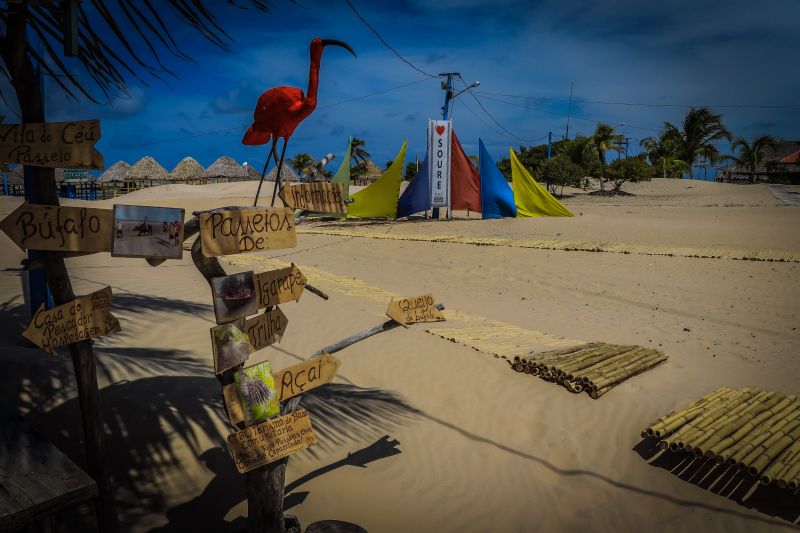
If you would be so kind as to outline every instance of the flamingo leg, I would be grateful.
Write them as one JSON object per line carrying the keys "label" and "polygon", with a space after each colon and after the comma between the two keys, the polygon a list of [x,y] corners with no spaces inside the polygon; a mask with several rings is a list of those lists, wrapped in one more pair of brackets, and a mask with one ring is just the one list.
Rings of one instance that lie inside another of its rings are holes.
{"label": "flamingo leg", "polygon": [[272,199],[271,203],[271,207],[274,207],[274,204],[277,192],[280,188],[282,167],[284,160],[285,153],[288,143],[288,139],[284,139],[284,143],[278,165],[275,184],[273,191]]}
{"label": "flamingo leg", "polygon": [[253,206],[256,207],[260,193],[261,188],[265,177],[270,160],[270,158],[274,158],[277,163],[277,157],[275,157],[275,146],[278,139],[273,139],[272,145],[263,169],[254,202]]}

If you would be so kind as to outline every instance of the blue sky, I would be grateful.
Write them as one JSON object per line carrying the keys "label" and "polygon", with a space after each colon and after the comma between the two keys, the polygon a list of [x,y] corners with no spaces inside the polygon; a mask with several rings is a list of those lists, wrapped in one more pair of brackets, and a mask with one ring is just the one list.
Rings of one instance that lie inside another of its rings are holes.
{"label": "blue sky", "polygon": [[[571,1],[442,0],[391,2],[353,0],[362,13],[402,55],[427,72],[459,71],[467,82],[481,81],[477,96],[490,114],[512,134],[502,130],[467,93],[455,99],[453,125],[467,153],[476,153],[479,136],[496,159],[507,156],[509,146],[544,143],[549,130],[558,139],[564,134],[571,81],[575,85],[570,134],[591,132],[598,120],[614,125],[631,140],[631,152],[638,151],[638,139],[656,134],[666,119],[677,124],[687,108],[589,104],[579,100],[661,104],[759,105],[800,104],[800,72],[798,68],[800,3],[795,0],[774,0],[766,6],[741,0],[711,2],[675,0],[657,2]],[[444,95],[437,79],[428,79],[397,59],[354,15],[343,0],[317,1],[301,0],[301,6],[278,0],[273,14],[237,9],[222,1],[207,2],[233,38],[230,52],[220,51],[187,26],[174,22],[176,39],[196,62],[190,64],[163,53],[162,61],[180,76],[165,83],[144,76],[149,87],[131,78],[129,98],[116,98],[111,106],[69,103],[48,83],[48,121],[100,118],[103,137],[97,146],[108,165],[121,159],[131,162],[150,154],[169,170],[184,156],[191,155],[206,167],[222,154],[261,167],[266,154],[264,148],[243,146],[240,141],[260,92],[277,85],[307,86],[308,42],[316,36],[347,40],[357,52],[357,60],[340,48],[328,47],[322,61],[318,110],[301,124],[290,141],[287,153],[307,152],[318,159],[331,150],[340,158],[350,134],[365,139],[375,162],[381,166],[393,158],[406,137],[409,141],[408,158],[424,157],[427,118],[438,118]],[[735,135],[753,136],[766,133],[785,138],[800,139],[800,105],[790,108],[715,108]],[[411,82],[403,88],[349,102],[345,101]],[[1,112],[12,122],[14,109]],[[503,94],[537,97],[528,100]]]}

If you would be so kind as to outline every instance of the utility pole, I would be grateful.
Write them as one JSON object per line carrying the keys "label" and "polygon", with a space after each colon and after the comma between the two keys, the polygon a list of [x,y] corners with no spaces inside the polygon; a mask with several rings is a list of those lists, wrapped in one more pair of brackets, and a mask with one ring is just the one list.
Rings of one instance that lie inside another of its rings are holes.
{"label": "utility pole", "polygon": [[572,81],[571,84],[569,102],[568,114],[566,128],[565,136],[565,140],[569,140],[569,126],[571,115],[572,102],[573,96],[574,81]]}
{"label": "utility pole", "polygon": [[[441,87],[445,92],[445,102],[442,108],[442,120],[448,120],[450,113],[450,103],[453,98],[453,79],[461,76],[459,72],[450,72],[448,73],[440,73],[439,75],[447,78],[441,82]],[[439,208],[435,206],[432,210],[432,219],[439,219]],[[447,216],[449,217],[450,213],[448,208]]]}
{"label": "utility pole", "polygon": [[548,131],[548,136],[547,155],[547,160],[551,159],[551,153],[552,135],[552,131],[550,131],[549,133]]}
{"label": "utility pole", "polygon": [[628,149],[630,138],[631,137],[625,137],[625,158],[629,157],[628,156]]}

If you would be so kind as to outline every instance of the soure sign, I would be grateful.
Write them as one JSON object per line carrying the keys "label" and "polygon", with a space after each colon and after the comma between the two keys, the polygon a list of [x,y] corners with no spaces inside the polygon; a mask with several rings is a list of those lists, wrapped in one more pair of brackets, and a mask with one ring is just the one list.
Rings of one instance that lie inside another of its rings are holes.
{"label": "soure sign", "polygon": [[272,418],[261,423],[229,435],[227,439],[229,450],[239,473],[245,473],[277,460],[281,459],[316,444],[317,440],[312,427],[310,417],[306,410],[301,409],[283,416]]}
{"label": "soure sign", "polygon": [[48,310],[42,304],[31,321],[23,332],[23,336],[52,355],[57,347],[80,341],[99,337],[120,331],[120,323],[111,313],[112,292],[110,286],[99,291],[79,298]]}
{"label": "soure sign", "polygon": [[295,185],[285,184],[281,191],[281,197],[287,207],[323,213],[346,214],[346,209],[343,196],[343,185],[339,183],[315,182],[313,183],[303,183]]}
{"label": "soure sign", "polygon": [[26,165],[56,168],[85,168],[100,169],[104,167],[103,156],[93,147],[101,137],[99,120],[82,121],[50,123],[0,124],[0,160]]}
{"label": "soure sign", "polygon": [[404,326],[415,323],[422,322],[434,322],[446,320],[443,314],[436,306],[435,301],[430,293],[419,296],[409,298],[393,299],[391,300],[386,313],[392,319]]}
{"label": "soure sign", "polygon": [[293,263],[292,266],[267,272],[255,274],[254,279],[258,305],[259,308],[269,307],[292,300],[299,301],[307,281],[305,277]]}
{"label": "soure sign", "polygon": [[429,173],[430,178],[431,206],[436,207],[448,207],[450,203],[450,175],[451,159],[450,155],[452,123],[448,120],[429,120],[428,135]]}
{"label": "soure sign", "polygon": [[52,206],[24,203],[0,222],[0,228],[23,250],[27,249],[70,252],[111,252],[112,242],[113,210],[65,206]]}
{"label": "soure sign", "polygon": [[250,208],[232,209],[228,208],[201,213],[199,217],[200,235],[204,255],[212,257],[273,249],[292,248],[296,246],[294,211],[289,208]]}

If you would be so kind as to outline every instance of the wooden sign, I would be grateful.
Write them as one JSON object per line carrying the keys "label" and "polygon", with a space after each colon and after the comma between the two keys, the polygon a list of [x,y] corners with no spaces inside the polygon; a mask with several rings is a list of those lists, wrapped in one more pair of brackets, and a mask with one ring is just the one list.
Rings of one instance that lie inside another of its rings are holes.
{"label": "wooden sign", "polygon": [[230,383],[223,386],[223,396],[228,413],[230,422],[235,425],[245,421],[245,416],[237,387],[235,383]]}
{"label": "wooden sign", "polygon": [[255,317],[246,320],[245,327],[250,343],[250,353],[257,351],[276,342],[280,342],[288,324],[288,319],[283,312],[276,307]]}
{"label": "wooden sign", "polygon": [[0,228],[22,249],[74,252],[111,252],[112,244],[113,210],[65,206],[52,206],[37,204],[24,203],[0,222]]}
{"label": "wooden sign", "polygon": [[211,211],[199,214],[200,236],[204,255],[211,257],[249,252],[254,252],[272,249],[292,248],[296,246],[296,239],[294,213],[291,208],[243,208]]}
{"label": "wooden sign", "polygon": [[93,147],[101,137],[99,120],[82,121],[50,123],[0,124],[0,160],[26,165],[56,168],[87,168],[100,169],[104,168],[103,156]]}
{"label": "wooden sign", "polygon": [[342,361],[327,353],[321,356],[284,369],[274,375],[275,386],[278,393],[278,401],[281,402],[324,384],[329,384],[333,379]]}
{"label": "wooden sign", "polygon": [[271,307],[291,300],[299,301],[307,281],[307,279],[294,264],[290,267],[257,274],[254,276],[258,305],[259,308]]}
{"label": "wooden sign", "polygon": [[392,299],[386,313],[392,319],[404,326],[419,322],[432,322],[443,321],[446,319],[437,307],[431,294],[426,294],[412,298]]}
{"label": "wooden sign", "polygon": [[281,197],[286,207],[324,213],[347,214],[343,196],[343,187],[341,183],[313,182],[315,183],[304,183],[293,185],[286,183],[281,190]]}
{"label": "wooden sign", "polygon": [[42,349],[54,356],[54,348],[83,340],[104,336],[121,330],[119,322],[111,313],[112,292],[110,286],[99,291],[79,298],[48,310],[42,304],[22,334],[26,338]]}
{"label": "wooden sign", "polygon": [[307,448],[318,443],[307,410],[300,409],[284,416],[276,417],[246,429],[229,435],[227,439],[229,450],[239,473],[245,473],[280,459]]}
{"label": "wooden sign", "polygon": [[275,383],[269,362],[266,361],[241,369],[233,375],[247,426],[269,418],[280,413],[280,406],[275,389]]}

